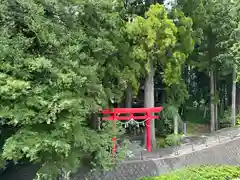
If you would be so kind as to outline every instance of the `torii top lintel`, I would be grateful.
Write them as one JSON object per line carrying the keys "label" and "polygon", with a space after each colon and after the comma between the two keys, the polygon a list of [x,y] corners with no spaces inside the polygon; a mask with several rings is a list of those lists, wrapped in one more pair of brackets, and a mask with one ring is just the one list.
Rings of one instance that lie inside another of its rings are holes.
{"label": "torii top lintel", "polygon": [[[104,115],[111,115],[107,117],[103,117],[102,120],[128,120],[133,119],[137,120],[144,119],[156,119],[159,117],[157,116],[151,115],[151,113],[155,113],[159,112],[164,108],[162,107],[155,107],[151,108],[116,108],[103,110],[102,113]],[[145,114],[144,116],[134,115],[138,113],[143,113]],[[122,114],[128,114],[128,116],[118,116]]]}
{"label": "torii top lintel", "polygon": [[159,112],[164,108],[162,107],[155,107],[151,108],[113,108],[112,110],[108,109],[102,111],[103,114],[116,113],[142,113],[151,112],[151,113],[155,112]]}

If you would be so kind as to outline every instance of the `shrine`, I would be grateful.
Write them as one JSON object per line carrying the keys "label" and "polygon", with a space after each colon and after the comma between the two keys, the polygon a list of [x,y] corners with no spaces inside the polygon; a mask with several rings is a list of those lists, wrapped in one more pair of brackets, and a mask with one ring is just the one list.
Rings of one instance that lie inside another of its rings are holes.
{"label": "shrine", "polygon": [[[151,152],[152,150],[151,137],[151,120],[153,120],[158,118],[160,117],[153,114],[155,113],[159,113],[164,108],[160,107],[155,107],[151,108],[117,108],[102,110],[102,114],[105,116],[101,118],[103,119],[101,120],[108,120],[113,122],[113,129],[115,130],[116,125],[116,121],[125,121],[140,120],[144,120],[146,128],[146,148],[148,152]],[[116,137],[114,137],[112,138],[113,144],[113,148],[112,152],[115,153],[116,153],[117,148],[116,145]]]}

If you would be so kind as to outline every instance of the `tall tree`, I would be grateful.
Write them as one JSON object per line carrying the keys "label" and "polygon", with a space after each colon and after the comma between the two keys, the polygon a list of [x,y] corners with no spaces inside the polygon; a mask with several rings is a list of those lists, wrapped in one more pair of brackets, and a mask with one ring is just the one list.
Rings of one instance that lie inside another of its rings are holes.
{"label": "tall tree", "polygon": [[236,1],[232,1],[229,6],[230,6],[229,11],[229,15],[231,22],[231,29],[230,40],[228,41],[228,45],[230,45],[230,53],[233,58],[232,72],[233,76],[232,81],[232,126],[235,126],[236,124],[236,88],[237,78],[237,74],[239,70],[240,58],[240,29],[239,25],[240,21],[239,15],[240,17],[240,5],[239,1],[235,0]]}
{"label": "tall tree", "polygon": [[[193,49],[192,28],[191,30],[192,23],[191,19],[184,16],[184,15],[181,11],[175,10],[170,14],[163,5],[158,4],[154,5],[151,5],[150,9],[145,13],[145,17],[137,16],[133,21],[128,23],[127,30],[132,41],[133,47],[133,55],[139,62],[142,66],[144,70],[145,82],[145,107],[154,107],[154,80],[155,68],[160,65],[164,71],[164,81],[167,85],[178,84],[181,78],[181,67],[185,60],[188,55]],[[151,136],[153,147],[155,144],[155,128],[154,121],[151,121],[151,126],[152,136]]]}
{"label": "tall tree", "polygon": [[124,22],[120,15],[123,6],[116,1],[106,0],[59,1],[51,0],[2,0],[0,7],[0,21],[2,25],[0,29],[0,60],[1,64],[0,71],[0,116],[2,127],[12,129],[11,134],[4,140],[3,151],[0,159],[18,161],[25,160],[42,165],[38,173],[53,175],[51,176],[44,176],[46,180],[55,179],[61,168],[68,172],[77,169],[85,155],[92,155],[91,159],[97,167],[112,168],[113,164],[111,157],[111,138],[113,133],[107,121],[100,131],[91,128],[88,118],[89,114],[100,111],[98,110],[106,107],[109,100],[112,96],[117,100],[121,99],[122,93],[137,68],[129,61],[128,54],[129,46],[124,37]]}
{"label": "tall tree", "polygon": [[215,125],[217,122],[218,91],[221,91],[216,87],[220,87],[216,80],[218,77],[225,78],[227,73],[232,72],[232,67],[230,72],[226,65],[232,64],[233,59],[229,53],[229,49],[233,43],[231,39],[231,34],[233,30],[236,26],[236,22],[233,17],[230,16],[232,2],[227,1],[223,0],[213,1],[207,1],[203,0],[195,1],[178,0],[178,4],[184,12],[192,18],[194,23],[194,29],[201,29],[203,33],[201,45],[196,50],[193,57],[195,66],[198,67],[198,71],[203,71],[209,75],[210,93],[210,107],[211,111],[210,130],[213,131],[216,129]]}
{"label": "tall tree", "polygon": [[236,35],[238,33],[239,19],[239,5],[238,1],[231,1],[231,2],[224,0],[219,0],[214,3],[217,15],[216,17],[215,15],[215,21],[213,25],[214,30],[215,28],[215,32],[217,35],[217,41],[216,45],[218,49],[218,53],[216,57],[215,56],[216,61],[220,62],[224,64],[230,64],[230,70],[227,70],[232,73],[232,126],[236,126],[236,76],[237,70],[236,65],[238,60],[237,57],[237,53],[238,49],[236,45],[238,41],[238,39]]}

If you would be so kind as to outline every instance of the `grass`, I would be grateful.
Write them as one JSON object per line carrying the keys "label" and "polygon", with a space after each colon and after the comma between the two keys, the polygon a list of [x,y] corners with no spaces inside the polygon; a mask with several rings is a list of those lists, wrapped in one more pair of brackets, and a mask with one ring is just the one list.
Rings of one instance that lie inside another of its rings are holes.
{"label": "grass", "polygon": [[[186,118],[184,119],[183,119],[187,124],[187,135],[190,136],[195,136],[202,135],[208,133],[209,133],[209,126],[208,124],[209,120],[209,116],[207,116],[204,118],[203,119],[204,113],[203,109],[199,109],[189,108],[185,111],[184,117]],[[158,148],[162,148],[165,147],[166,143],[165,141],[165,137],[164,137],[158,136],[160,137],[156,137],[157,145]]]}
{"label": "grass", "polygon": [[187,122],[187,135],[200,135],[204,134],[209,133],[209,128],[208,124],[200,124],[192,122]]}
{"label": "grass", "polygon": [[187,123],[187,131],[188,135],[201,135],[207,133],[209,133],[209,121],[210,117],[209,116],[209,112],[207,112],[207,114],[205,118],[204,117],[204,109],[200,109],[188,108],[185,112],[184,116],[185,118],[186,119],[182,119]]}
{"label": "grass", "polygon": [[208,124],[209,122],[210,117],[209,112],[206,113],[206,117],[204,117],[204,109],[188,108],[186,109],[188,110],[185,110],[184,118],[185,116],[184,120],[183,118],[184,121],[198,124]]}
{"label": "grass", "polygon": [[228,180],[233,180],[240,177],[240,167],[234,166],[225,166],[222,165],[218,166],[204,166],[192,167],[180,170],[179,170],[166,174],[156,177],[148,177],[142,178],[139,180]]}
{"label": "grass", "polygon": [[157,145],[158,148],[164,148],[166,144],[165,139],[164,137],[156,137]]}

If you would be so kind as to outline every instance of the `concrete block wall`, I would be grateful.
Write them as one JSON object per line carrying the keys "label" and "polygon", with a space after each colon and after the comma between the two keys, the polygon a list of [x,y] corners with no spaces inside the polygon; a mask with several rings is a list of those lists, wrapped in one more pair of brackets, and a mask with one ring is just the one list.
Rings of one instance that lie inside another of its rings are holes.
{"label": "concrete block wall", "polygon": [[80,172],[75,175],[72,180],[128,180],[135,180],[142,177],[147,176],[154,176],[170,172],[174,170],[179,169],[190,166],[201,165],[217,165],[221,164],[228,165],[240,165],[240,138],[236,138],[232,140],[208,148],[204,148],[190,153],[176,156],[160,158],[153,159],[149,160],[139,161],[135,161],[122,164],[117,168],[115,170],[103,173],[93,172],[91,173],[83,174]]}
{"label": "concrete block wall", "polygon": [[[205,147],[204,144],[200,145],[195,151],[189,151],[187,154],[185,150],[184,153],[180,153],[180,155],[175,156],[174,153],[170,155],[159,158],[159,156],[155,156],[155,158],[152,154],[150,159],[144,160],[139,160],[126,162],[122,164],[115,169],[111,171],[102,173],[98,172],[90,172],[87,170],[81,170],[77,173],[72,176],[71,180],[135,180],[142,177],[147,176],[156,176],[162,174],[167,173],[174,170],[183,168],[188,166],[201,165],[214,165],[218,164],[233,165],[240,165],[240,137],[235,137],[235,138],[224,141],[222,143],[214,144],[213,146]],[[0,176],[0,180],[32,180],[37,170],[34,165],[25,166],[16,168],[11,171],[9,171]]]}

